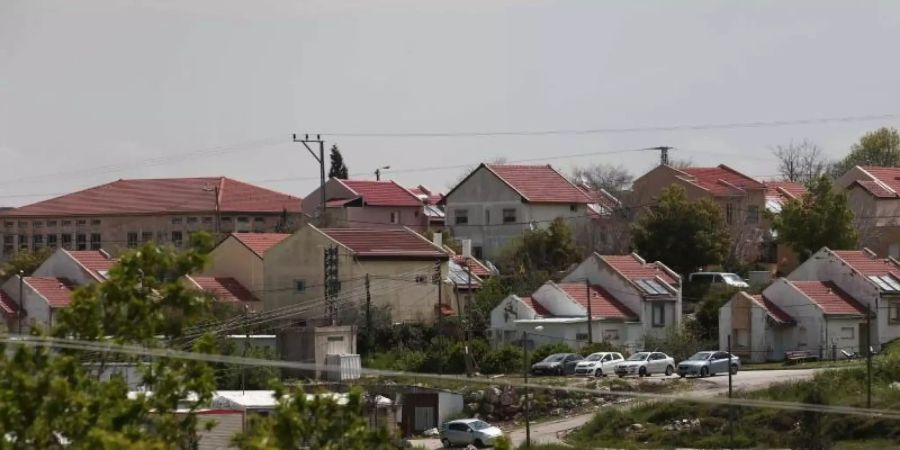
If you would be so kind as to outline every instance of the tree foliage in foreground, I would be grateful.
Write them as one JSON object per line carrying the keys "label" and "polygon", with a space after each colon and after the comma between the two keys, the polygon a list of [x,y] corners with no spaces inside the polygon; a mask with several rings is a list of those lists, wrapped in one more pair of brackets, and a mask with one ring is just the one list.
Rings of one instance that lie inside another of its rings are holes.
{"label": "tree foliage in foreground", "polygon": [[649,207],[647,213],[639,217],[632,229],[632,240],[636,251],[648,261],[660,261],[684,276],[703,266],[721,264],[729,253],[730,239],[726,223],[721,209],[709,199],[691,202],[682,187],[674,185],[662,191],[657,203]]}
{"label": "tree foliage in foreground", "polygon": [[791,247],[803,261],[824,246],[837,250],[857,248],[858,234],[853,224],[854,215],[849,205],[847,193],[834,190],[829,177],[821,176],[810,185],[808,192],[799,199],[787,202],[779,214],[772,216],[772,227],[777,233],[778,241]]}

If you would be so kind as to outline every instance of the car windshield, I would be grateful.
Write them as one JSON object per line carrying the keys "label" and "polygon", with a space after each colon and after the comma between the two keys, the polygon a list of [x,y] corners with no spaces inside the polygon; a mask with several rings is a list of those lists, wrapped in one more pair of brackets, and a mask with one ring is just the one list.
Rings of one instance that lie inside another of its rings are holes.
{"label": "car windshield", "polygon": [[597,361],[603,358],[604,354],[602,354],[594,353],[596,354],[592,354],[586,358],[586,361]]}
{"label": "car windshield", "polygon": [[691,356],[688,360],[693,361],[704,361],[708,359],[712,353],[713,352],[698,352]]}
{"label": "car windshield", "polygon": [[480,421],[475,421],[470,423],[470,427],[474,430],[480,430],[488,428],[492,426],[487,423],[479,420]]}
{"label": "car windshield", "polygon": [[545,362],[556,362],[560,361],[564,359],[566,355],[564,354],[553,354],[542,360]]}
{"label": "car windshield", "polygon": [[743,281],[738,275],[731,273],[723,273],[722,276],[725,279],[729,281],[738,283],[742,283]]}
{"label": "car windshield", "polygon": [[646,352],[640,352],[633,355],[628,358],[629,361],[642,361],[647,359],[650,353]]}

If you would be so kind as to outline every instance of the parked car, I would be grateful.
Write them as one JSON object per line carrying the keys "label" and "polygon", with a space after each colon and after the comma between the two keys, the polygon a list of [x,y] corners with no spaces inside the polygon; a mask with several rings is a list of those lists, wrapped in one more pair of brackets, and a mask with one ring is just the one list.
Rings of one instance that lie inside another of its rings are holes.
{"label": "parked car", "polygon": [[671,375],[675,369],[675,364],[674,359],[663,353],[657,352],[639,352],[634,354],[624,361],[616,365],[615,372],[620,378],[628,375],[649,376],[656,373],[661,373],[667,376]]}
{"label": "parked car", "polygon": [[739,276],[737,274],[724,272],[698,272],[689,274],[689,282],[693,284],[721,284],[737,288],[748,288],[749,284]]}
{"label": "parked car", "polygon": [[617,364],[622,363],[625,359],[620,353],[614,352],[598,352],[590,355],[586,358],[575,365],[574,375],[590,376],[599,377],[613,373]]}
{"label": "parked car", "polygon": [[732,374],[737,374],[741,364],[739,357],[732,355],[729,363],[729,353],[721,351],[702,351],[694,354],[686,360],[680,362],[677,368],[677,372],[680,377],[684,377],[690,375],[702,377],[711,376],[720,373],[727,373],[730,369]]}
{"label": "parked car", "polygon": [[493,445],[495,440],[503,434],[502,430],[479,419],[470,418],[450,421],[443,424],[440,431],[440,437],[444,448],[450,448],[455,445],[473,445],[480,448]]}
{"label": "parked car", "polygon": [[584,358],[580,355],[572,353],[559,353],[549,355],[543,360],[531,366],[531,373],[535,375],[562,375],[574,373],[576,364]]}

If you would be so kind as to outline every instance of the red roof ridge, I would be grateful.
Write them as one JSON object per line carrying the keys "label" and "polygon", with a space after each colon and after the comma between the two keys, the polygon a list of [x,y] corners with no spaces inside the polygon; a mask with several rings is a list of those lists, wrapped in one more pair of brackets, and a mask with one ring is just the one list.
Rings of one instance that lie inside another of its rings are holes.
{"label": "red roof ridge", "polygon": [[[549,164],[541,165],[527,165],[505,164],[491,164],[483,163],[484,166],[511,188],[521,195],[525,199],[528,201],[532,201],[532,199],[518,188],[509,180],[497,172],[496,168],[510,168],[514,169],[518,168],[525,169],[529,169],[546,168],[553,172],[566,183],[581,195],[587,203],[591,203],[592,199],[584,191],[574,184],[571,180]],[[536,200],[534,201],[539,203],[542,201]]]}
{"label": "red roof ridge", "polygon": [[[233,237],[251,251],[261,258],[263,258],[265,253],[274,246],[291,236],[289,233],[245,233],[231,232],[228,236]],[[249,242],[255,240],[251,238],[262,238],[266,240],[263,242]]]}

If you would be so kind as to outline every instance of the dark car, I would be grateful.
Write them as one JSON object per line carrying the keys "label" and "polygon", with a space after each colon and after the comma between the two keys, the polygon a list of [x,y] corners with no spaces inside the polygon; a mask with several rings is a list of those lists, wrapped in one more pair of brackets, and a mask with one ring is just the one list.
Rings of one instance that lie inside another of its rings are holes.
{"label": "dark car", "polygon": [[570,353],[559,353],[549,355],[543,360],[531,366],[531,373],[535,375],[562,375],[574,373],[576,364],[584,359],[581,355]]}

